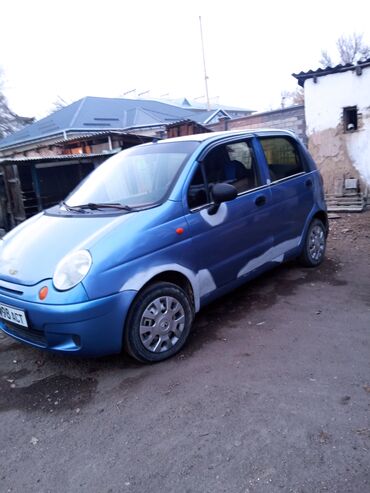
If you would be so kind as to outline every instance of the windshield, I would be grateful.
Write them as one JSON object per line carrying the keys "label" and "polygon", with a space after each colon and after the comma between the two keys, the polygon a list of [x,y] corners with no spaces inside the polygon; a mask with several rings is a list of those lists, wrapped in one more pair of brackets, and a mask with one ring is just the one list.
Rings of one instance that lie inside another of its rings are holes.
{"label": "windshield", "polygon": [[134,207],[144,207],[160,203],[169,193],[183,165],[197,146],[197,142],[189,141],[187,142],[156,143],[145,146],[132,147],[108,159],[86,178],[66,199],[65,206],[80,206],[86,204],[122,204],[129,208]]}

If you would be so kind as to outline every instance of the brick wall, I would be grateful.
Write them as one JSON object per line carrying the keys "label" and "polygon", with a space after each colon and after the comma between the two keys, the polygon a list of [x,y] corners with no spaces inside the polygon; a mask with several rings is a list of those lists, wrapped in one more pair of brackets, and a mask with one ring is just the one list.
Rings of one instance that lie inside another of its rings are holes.
{"label": "brick wall", "polygon": [[256,128],[272,128],[290,130],[296,133],[301,140],[307,145],[306,126],[305,121],[304,106],[300,105],[261,113],[256,113],[249,116],[239,118],[231,120],[223,120],[215,124],[206,126],[213,131],[228,130],[238,130]]}

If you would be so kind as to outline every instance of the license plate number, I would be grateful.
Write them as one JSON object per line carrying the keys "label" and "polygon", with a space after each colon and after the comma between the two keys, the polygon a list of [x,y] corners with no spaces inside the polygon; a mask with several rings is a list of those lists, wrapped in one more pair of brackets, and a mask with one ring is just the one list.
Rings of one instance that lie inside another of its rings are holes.
{"label": "license plate number", "polygon": [[24,311],[11,307],[7,305],[0,304],[0,318],[7,321],[24,327],[28,327],[28,325]]}

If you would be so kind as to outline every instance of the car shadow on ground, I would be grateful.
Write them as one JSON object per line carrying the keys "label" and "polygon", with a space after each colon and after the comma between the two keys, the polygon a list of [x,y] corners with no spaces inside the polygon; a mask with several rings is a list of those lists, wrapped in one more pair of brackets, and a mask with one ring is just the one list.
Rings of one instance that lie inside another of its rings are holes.
{"label": "car shadow on ground", "polygon": [[[85,359],[49,353],[25,346],[2,334],[0,341],[0,412],[16,408],[30,412],[35,411],[57,413],[68,408],[80,408],[90,401],[102,379],[113,378],[117,375],[117,370],[124,370],[124,383],[126,387],[132,385],[138,380],[150,375],[153,365],[144,365],[124,354],[115,355],[106,357]],[[228,325],[243,323],[247,317],[257,315],[264,310],[294,294],[300,286],[306,284],[325,283],[336,286],[346,284],[345,280],[339,279],[340,263],[332,259],[327,259],[318,269],[305,269],[292,262],[277,267],[205,307],[197,316],[189,339],[183,350],[172,359],[176,360],[188,359],[205,345],[220,340],[225,336],[219,333]],[[162,364],[171,364],[171,360]]]}

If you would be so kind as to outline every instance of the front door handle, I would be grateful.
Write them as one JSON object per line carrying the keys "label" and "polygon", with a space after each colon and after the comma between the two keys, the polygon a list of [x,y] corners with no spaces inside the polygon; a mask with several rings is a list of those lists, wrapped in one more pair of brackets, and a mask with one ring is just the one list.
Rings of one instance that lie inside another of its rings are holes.
{"label": "front door handle", "polygon": [[311,179],[307,179],[305,182],[305,186],[308,188],[311,188],[313,184],[312,180]]}
{"label": "front door handle", "polygon": [[263,195],[258,196],[255,200],[255,205],[257,206],[261,206],[265,204],[266,202],[266,197]]}

